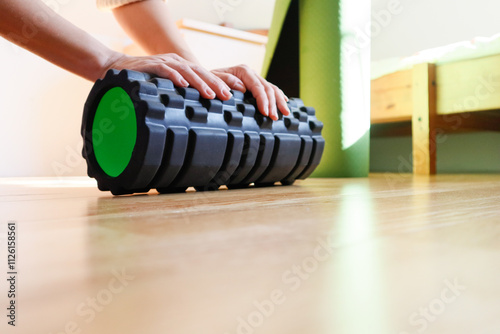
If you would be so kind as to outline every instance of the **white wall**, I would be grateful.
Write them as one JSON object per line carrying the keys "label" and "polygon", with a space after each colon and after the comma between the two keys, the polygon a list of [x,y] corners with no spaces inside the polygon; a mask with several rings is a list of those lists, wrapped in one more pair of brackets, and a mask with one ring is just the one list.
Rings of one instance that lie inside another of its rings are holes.
{"label": "white wall", "polygon": [[[431,48],[464,40],[469,40],[477,36],[490,36],[500,31],[500,21],[498,17],[500,10],[500,1],[490,0],[399,0],[403,9],[399,15],[391,17],[390,22],[380,30],[379,34],[372,34],[372,59],[378,60],[390,57],[408,56],[423,49]],[[372,16],[376,22],[377,13],[387,8],[390,0],[372,0]]]}
{"label": "white wall", "polygon": [[190,18],[215,24],[219,24],[225,22],[232,24],[234,28],[247,30],[252,29],[266,29],[270,26],[275,0],[169,0],[169,5],[173,15],[176,20],[183,18]]}
{"label": "white wall", "polygon": [[[0,38],[0,72],[2,76],[0,83],[0,177],[9,176],[39,176],[86,175],[86,167],[81,155],[80,123],[84,103],[92,84],[65,71],[19,48]],[[192,18],[212,23],[229,22],[238,28],[267,28],[270,23],[274,1],[262,0],[232,0],[229,5],[218,12],[214,4],[229,4],[227,0],[216,1],[198,0],[170,0],[169,5],[176,20],[182,18]],[[111,14],[98,11],[92,0],[45,0],[60,14],[87,31],[95,35],[107,45],[119,50],[129,42]]]}
{"label": "white wall", "polygon": [[[81,157],[81,142],[79,130],[84,101],[91,87],[91,83],[65,71],[26,51],[0,38],[0,70],[3,78],[0,82],[0,113],[2,121],[0,123],[0,176],[43,176],[66,175],[84,175],[86,171],[84,161]],[[123,34],[117,24],[113,22],[109,13],[99,13],[91,1],[69,0],[50,0],[51,7],[81,27],[92,33],[99,33],[101,38],[109,45],[123,43]]]}

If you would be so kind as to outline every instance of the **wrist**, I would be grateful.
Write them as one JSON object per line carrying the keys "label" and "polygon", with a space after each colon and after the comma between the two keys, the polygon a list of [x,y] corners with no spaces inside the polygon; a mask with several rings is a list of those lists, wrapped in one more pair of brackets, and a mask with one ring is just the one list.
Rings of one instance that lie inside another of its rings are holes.
{"label": "wrist", "polygon": [[190,50],[182,49],[181,50],[178,54],[178,55],[187,60],[191,62],[201,66],[201,64],[198,60]]}
{"label": "wrist", "polygon": [[109,54],[106,55],[101,63],[101,65],[96,76],[98,78],[103,78],[106,73],[109,69],[114,68],[116,63],[118,63],[120,59],[124,59],[128,56],[124,54],[113,50],[110,50]]}

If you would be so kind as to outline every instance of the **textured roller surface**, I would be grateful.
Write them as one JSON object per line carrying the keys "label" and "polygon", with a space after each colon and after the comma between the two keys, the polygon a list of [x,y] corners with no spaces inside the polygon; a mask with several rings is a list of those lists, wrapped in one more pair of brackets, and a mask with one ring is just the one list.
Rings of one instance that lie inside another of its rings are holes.
{"label": "textured roller surface", "polygon": [[96,81],[85,104],[81,131],[84,140],[83,155],[87,162],[89,176],[97,179],[99,190],[110,191],[115,195],[146,192],[155,187],[160,193],[178,192],[192,186],[199,190],[214,190],[225,184],[229,188],[242,188],[250,185],[265,186],[280,182],[284,185],[291,185],[295,180],[307,178],[320,162],[325,142],[321,135],[323,124],[316,118],[314,108],[304,106],[300,99],[290,99],[288,105],[291,111],[290,117],[281,115],[278,121],[273,121],[256,110],[256,103],[251,94],[232,90],[233,96],[229,101],[203,99],[196,89],[175,87],[170,80],[154,77],[147,74],[128,70],[109,70],[104,79]]}

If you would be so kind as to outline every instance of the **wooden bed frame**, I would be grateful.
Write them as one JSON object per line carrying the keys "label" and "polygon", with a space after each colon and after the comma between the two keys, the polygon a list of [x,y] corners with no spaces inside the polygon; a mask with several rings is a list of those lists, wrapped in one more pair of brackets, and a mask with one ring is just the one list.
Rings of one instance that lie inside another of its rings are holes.
{"label": "wooden bed frame", "polygon": [[486,57],[435,65],[429,63],[419,64],[408,70],[403,70],[372,80],[371,85],[371,112],[372,136],[385,136],[412,135],[413,163],[413,173],[418,174],[436,174],[436,144],[443,132],[484,131],[500,131],[500,71],[500,54]]}

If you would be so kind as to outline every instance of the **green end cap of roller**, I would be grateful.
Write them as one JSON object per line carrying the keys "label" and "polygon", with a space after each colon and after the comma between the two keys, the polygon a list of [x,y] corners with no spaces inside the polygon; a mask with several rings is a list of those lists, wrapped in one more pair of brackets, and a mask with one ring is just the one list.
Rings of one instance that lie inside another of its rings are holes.
{"label": "green end cap of roller", "polygon": [[131,159],[133,150],[136,143],[137,135],[137,123],[134,106],[130,97],[125,90],[119,87],[115,87],[107,91],[100,101],[96,111],[92,127],[92,138],[94,153],[97,161],[102,170],[110,177],[115,177],[119,175],[124,171]]}

